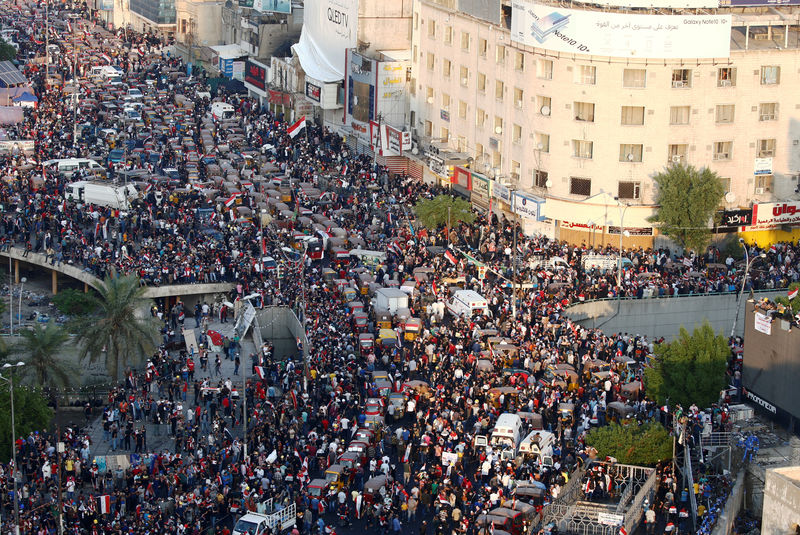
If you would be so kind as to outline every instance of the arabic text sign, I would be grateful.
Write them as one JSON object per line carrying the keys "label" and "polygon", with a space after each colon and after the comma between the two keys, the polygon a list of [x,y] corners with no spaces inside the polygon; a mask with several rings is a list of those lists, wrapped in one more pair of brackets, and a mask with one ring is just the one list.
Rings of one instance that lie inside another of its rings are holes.
{"label": "arabic text sign", "polygon": [[795,202],[762,203],[754,204],[752,215],[752,226],[763,229],[773,228],[784,225],[800,225],[800,202],[794,201]]}
{"label": "arabic text sign", "polygon": [[724,58],[730,56],[731,15],[642,15],[565,9],[536,3],[526,0],[513,0],[512,7],[511,39],[524,45],[556,51],[599,56],[653,58]]}
{"label": "arabic text sign", "polygon": [[534,198],[519,191],[514,191],[513,196],[513,212],[528,219],[535,220],[539,220],[539,202]]}
{"label": "arabic text sign", "polygon": [[771,335],[771,322],[769,316],[756,311],[754,318],[754,326],[755,330],[767,335]]}

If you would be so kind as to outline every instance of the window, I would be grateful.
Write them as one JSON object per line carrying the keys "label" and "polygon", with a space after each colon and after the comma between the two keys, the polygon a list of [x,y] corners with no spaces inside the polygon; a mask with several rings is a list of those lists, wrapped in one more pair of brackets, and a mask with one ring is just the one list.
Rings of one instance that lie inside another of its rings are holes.
{"label": "window", "polygon": [[642,144],[621,144],[619,154],[619,162],[628,162],[632,163],[637,162],[642,162],[643,146]]}
{"label": "window", "polygon": [[496,150],[492,152],[492,167],[495,168],[500,169],[502,164],[502,156],[500,152]]}
{"label": "window", "polygon": [[519,162],[512,160],[511,161],[511,179],[518,182],[520,178],[520,170],[521,166]]}
{"label": "window", "polygon": [[644,106],[622,106],[621,111],[621,125],[644,125]]}
{"label": "window", "polygon": [[449,111],[450,101],[451,101],[450,96],[449,94],[443,93],[442,93],[441,97],[442,107],[444,110]]}
{"label": "window", "polygon": [[734,123],[734,116],[735,106],[732,104],[728,104],[724,105],[716,105],[716,123]]}
{"label": "window", "polygon": [[574,102],[574,106],[575,120],[580,121],[594,122],[594,111],[595,107],[594,103],[578,102]]}
{"label": "window", "polygon": [[732,67],[724,67],[718,68],[717,81],[718,87],[732,87],[736,86],[736,68]]}
{"label": "window", "polygon": [[497,45],[496,48],[496,63],[499,64],[504,64],[505,62],[506,51],[506,47],[502,45]]}
{"label": "window", "polygon": [[442,62],[442,73],[444,77],[449,78],[451,74],[451,64],[450,60],[444,59]]}
{"label": "window", "polygon": [[726,193],[731,191],[731,178],[729,177],[720,177],[719,179],[723,186],[723,188]]}
{"label": "window", "polygon": [[478,75],[477,83],[477,87],[478,91],[484,93],[486,89],[486,78],[485,74],[479,72]]}
{"label": "window", "polygon": [[433,70],[435,65],[435,59],[434,54],[429,52],[426,57],[426,61],[427,67],[429,70]]}
{"label": "window", "polygon": [[757,144],[758,148],[758,157],[762,158],[767,157],[774,157],[776,150],[776,139],[760,139]]}
{"label": "window", "polygon": [[432,137],[432,122],[428,120],[426,120],[424,124],[424,135],[429,138]]}
{"label": "window", "polygon": [[464,51],[468,51],[470,47],[470,37],[469,33],[465,32],[461,32],[461,49]]}
{"label": "window", "polygon": [[620,181],[618,185],[618,197],[621,199],[633,199],[637,200],[640,199],[640,191],[641,187],[640,182],[626,181]]}
{"label": "window", "polygon": [[502,101],[504,97],[504,82],[497,80],[495,86],[495,98],[500,101]]}
{"label": "window", "polygon": [[434,92],[433,88],[429,87],[426,87],[426,100],[429,104],[433,104],[434,100]]}
{"label": "window", "polygon": [[484,153],[484,148],[482,144],[480,143],[476,143],[476,147],[475,152],[476,156],[475,159],[478,160],[483,157]]}
{"label": "window", "polygon": [[478,53],[480,57],[486,58],[488,49],[488,44],[486,39],[480,37],[479,42],[478,49]]}
{"label": "window", "polygon": [[515,143],[521,143],[522,141],[522,128],[521,126],[517,124],[513,124],[512,133],[512,141]]}
{"label": "window", "polygon": [[427,33],[429,38],[431,38],[435,39],[436,33],[436,23],[434,20],[430,19],[428,21]]}
{"label": "window", "polygon": [[449,141],[449,132],[448,128],[444,127],[440,127],[440,138],[442,142],[446,142]]}
{"label": "window", "polygon": [[444,43],[448,45],[452,44],[453,34],[453,27],[451,26],[445,26],[444,33]]}
{"label": "window", "polygon": [[687,164],[688,148],[688,144],[670,144],[668,147],[668,163],[675,164]]}
{"label": "window", "polygon": [[537,59],[537,77],[543,79],[551,80],[553,76],[553,64],[552,60],[542,59]]}
{"label": "window", "polygon": [[575,177],[570,177],[570,194],[587,196],[591,195],[591,179]]}
{"label": "window", "polygon": [[726,141],[724,142],[715,142],[713,145],[713,160],[731,160],[732,145],[732,141]]}
{"label": "window", "polygon": [[551,98],[546,96],[537,96],[537,108],[539,113],[544,116],[549,116],[552,110],[551,103]]}
{"label": "window", "polygon": [[772,191],[773,183],[773,175],[759,175],[755,177],[755,195],[761,195]]}
{"label": "window", "polygon": [[522,72],[524,71],[525,61],[525,57],[523,53],[521,52],[516,52],[515,55],[515,70],[518,71]]}
{"label": "window", "polygon": [[467,104],[464,100],[459,100],[458,109],[458,114],[459,118],[464,119],[466,119],[467,115]]}
{"label": "window", "polygon": [[596,85],[596,67],[583,65],[578,67],[578,78],[577,83],[587,85]]}
{"label": "window", "polygon": [[689,124],[690,106],[671,106],[670,109],[670,125],[685,125]]}
{"label": "window", "polygon": [[476,126],[482,129],[485,125],[486,118],[486,114],[485,111],[480,108],[476,110]]}
{"label": "window", "polygon": [[504,121],[502,117],[496,116],[494,118],[494,133],[500,136],[503,132]]}
{"label": "window", "polygon": [[775,85],[780,83],[780,66],[761,66],[761,85]]}
{"label": "window", "polygon": [[759,121],[773,121],[777,120],[778,114],[778,103],[761,103],[759,106]]}
{"label": "window", "polygon": [[549,134],[542,133],[536,132],[534,136],[536,144],[536,150],[541,151],[539,152],[549,153],[550,138]]}
{"label": "window", "polygon": [[469,69],[466,67],[462,65],[460,68],[459,77],[460,75],[460,85],[463,87],[467,87],[469,83]]}
{"label": "window", "polygon": [[514,104],[516,108],[522,108],[524,101],[524,90],[516,87],[514,89]]}
{"label": "window", "polygon": [[581,140],[572,140],[573,157],[584,159],[592,159],[593,147],[593,142],[589,141]]}
{"label": "window", "polygon": [[414,30],[418,30],[419,22],[419,18],[418,13],[415,12],[414,15]]}
{"label": "window", "polygon": [[458,136],[457,141],[457,151],[460,152],[466,152],[468,146],[467,143],[466,137],[462,136]]}
{"label": "window", "polygon": [[418,54],[418,49],[417,45],[414,45],[412,51],[413,49],[412,56],[412,62],[415,63],[417,62]]}
{"label": "window", "polygon": [[629,69],[625,68],[623,74],[623,87],[628,88],[646,88],[646,69]]}
{"label": "window", "polygon": [[534,170],[533,175],[533,179],[535,187],[543,188],[547,188],[548,174],[547,172],[539,170]]}
{"label": "window", "polygon": [[687,88],[691,87],[691,69],[673,69],[672,74],[672,88]]}

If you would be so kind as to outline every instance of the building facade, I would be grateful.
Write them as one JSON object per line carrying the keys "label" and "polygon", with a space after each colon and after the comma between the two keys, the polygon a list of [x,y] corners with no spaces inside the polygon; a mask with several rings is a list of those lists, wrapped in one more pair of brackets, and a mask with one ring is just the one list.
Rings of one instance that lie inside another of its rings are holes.
{"label": "building facade", "polygon": [[[556,227],[569,216],[560,216],[567,207],[602,193],[613,199],[609,211],[616,213],[619,204],[632,205],[642,225],[656,196],[652,176],[675,162],[710,168],[723,178],[726,190],[726,208],[748,207],[753,203],[796,197],[800,166],[800,106],[794,89],[800,81],[800,29],[794,7],[704,9],[721,23],[704,41],[694,42],[693,57],[647,57],[647,46],[657,47],[660,43],[638,42],[635,35],[614,55],[598,56],[563,51],[575,42],[556,27],[543,30],[561,38],[557,44],[539,44],[546,34],[527,39],[512,31],[513,18],[534,7],[525,0],[487,1],[488,15],[466,14],[454,0],[416,0],[413,15],[411,104],[414,138],[421,151],[434,142],[470,156],[472,169],[516,188],[559,202],[545,203],[543,212]],[[648,10],[618,10],[607,6],[603,13],[546,7],[553,15],[569,13],[560,24],[580,25],[582,21],[610,13],[620,18],[647,15],[660,23],[661,17]],[[682,46],[676,40],[651,54],[675,54]],[[575,221],[587,231],[599,222]],[[684,14],[681,10],[660,9],[660,13]],[[603,26],[597,23],[597,40],[602,38]],[[546,208],[558,205],[558,214]]]}

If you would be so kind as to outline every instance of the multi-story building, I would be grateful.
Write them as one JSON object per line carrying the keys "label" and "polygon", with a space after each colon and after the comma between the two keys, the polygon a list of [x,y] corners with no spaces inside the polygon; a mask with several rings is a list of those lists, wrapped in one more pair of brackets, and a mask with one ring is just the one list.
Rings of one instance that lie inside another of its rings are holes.
{"label": "multi-story building", "polygon": [[175,31],[176,19],[176,13],[175,0],[127,0],[129,11],[129,15],[128,22],[134,30],[142,32],[150,32],[172,37]]}
{"label": "multi-story building", "polygon": [[[433,144],[469,155],[472,170],[505,185],[543,198],[542,213],[550,219],[551,230],[574,226],[589,231],[609,225],[646,228],[656,193],[652,176],[675,162],[713,169],[724,180],[727,208],[748,207],[753,203],[795,198],[800,168],[800,105],[795,88],[800,84],[800,26],[796,7],[761,6],[757,7],[718,7],[707,2],[662,2],[664,8],[616,8],[614,0],[588,3],[572,2],[567,10],[555,2],[522,0],[416,0],[413,15],[411,105],[414,137],[421,153]],[[580,50],[605,51],[606,55],[590,55]],[[687,9],[669,8],[677,4],[695,6]],[[588,197],[594,209],[580,206]],[[626,216],[618,206],[628,204]]]}

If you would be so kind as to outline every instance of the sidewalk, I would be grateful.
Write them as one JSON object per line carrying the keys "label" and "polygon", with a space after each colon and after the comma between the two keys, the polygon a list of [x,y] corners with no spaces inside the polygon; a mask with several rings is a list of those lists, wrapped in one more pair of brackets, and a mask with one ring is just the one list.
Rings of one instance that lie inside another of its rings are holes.
{"label": "sidewalk", "polygon": [[[220,380],[231,379],[240,392],[245,372],[249,376],[251,367],[250,354],[257,352],[249,333],[240,343],[240,355],[241,363],[238,376],[234,375],[235,362],[222,357],[221,376],[212,378],[211,373],[216,353],[209,354],[209,370],[204,372],[200,368],[200,363],[196,359],[195,377],[200,379],[209,378],[215,383]],[[127,450],[119,448],[115,451],[111,451],[110,442],[103,439],[103,429],[101,417],[98,416],[90,426],[88,430],[92,442],[91,451],[93,456],[118,455],[133,453],[133,449]],[[174,447],[174,441],[169,435],[169,424],[157,425],[146,422],[148,452],[168,450],[172,451]],[[234,322],[221,323],[217,320],[209,324],[209,330],[214,330],[225,336],[230,336],[234,328]],[[184,407],[184,412],[187,407],[193,406],[193,389],[190,387]],[[186,318],[185,328],[192,328],[194,324],[194,318]],[[201,336],[201,330],[197,327],[195,334],[199,343]],[[146,423],[143,419],[134,423],[138,427]],[[242,432],[240,427],[233,430],[235,436]],[[132,439],[132,448],[136,445]]]}

